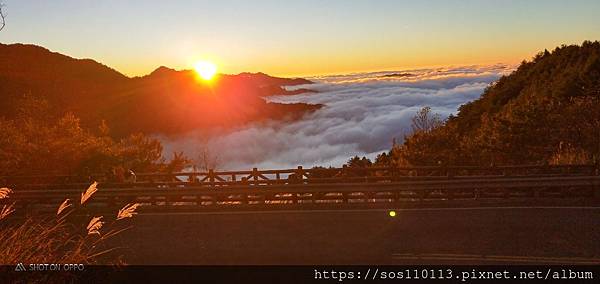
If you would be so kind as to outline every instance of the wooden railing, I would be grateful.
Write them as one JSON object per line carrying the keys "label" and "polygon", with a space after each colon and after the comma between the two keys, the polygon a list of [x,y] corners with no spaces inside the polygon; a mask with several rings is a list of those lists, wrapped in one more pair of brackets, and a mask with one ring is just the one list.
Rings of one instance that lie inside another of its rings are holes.
{"label": "wooden railing", "polygon": [[[600,178],[596,167],[587,165],[569,165],[565,166],[521,166],[481,168],[475,167],[360,168],[314,169],[257,170],[245,171],[177,173],[165,174],[138,174],[135,182],[102,181],[99,177],[91,177],[100,180],[98,191],[89,202],[91,207],[113,210],[128,203],[142,203],[142,211],[156,211],[160,212],[185,211],[291,208],[326,208],[412,206],[416,204],[480,201],[501,201],[553,199],[599,200]],[[71,176],[59,179],[60,183],[49,183],[50,177],[11,177],[8,181],[21,183],[12,184],[14,191],[9,198],[0,200],[0,204],[13,203],[23,211],[53,211],[66,198],[78,200],[90,181],[73,181]]]}
{"label": "wooden railing", "polygon": [[122,180],[110,175],[100,174],[84,176],[68,175],[10,176],[0,177],[0,186],[5,186],[27,189],[78,188],[94,181],[98,181],[110,187],[125,188],[129,187],[158,186],[166,187],[177,186],[208,186],[215,187],[239,185],[281,185],[304,184],[337,183],[377,183],[394,182],[410,180],[435,180],[483,178],[490,179],[497,178],[533,176],[541,177],[586,175],[591,176],[600,174],[598,167],[594,165],[520,165],[515,166],[480,167],[468,166],[446,166],[400,167],[374,167],[360,168],[356,167],[328,168],[318,168],[306,169],[300,166],[295,169],[261,170],[255,168],[249,171],[220,171],[161,173],[139,173],[129,180]]}

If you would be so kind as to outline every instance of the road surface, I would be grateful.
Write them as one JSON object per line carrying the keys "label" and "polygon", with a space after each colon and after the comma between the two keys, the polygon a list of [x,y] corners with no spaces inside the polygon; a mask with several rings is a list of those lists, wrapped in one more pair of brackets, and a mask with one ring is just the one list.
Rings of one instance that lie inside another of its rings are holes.
{"label": "road surface", "polygon": [[573,207],[545,207],[517,207],[393,209],[396,213],[395,217],[391,217],[388,209],[358,210],[341,210],[226,212],[147,214],[136,215],[132,221],[133,228],[119,236],[114,242],[127,248],[122,251],[128,264],[414,264],[429,263],[433,264],[452,263],[597,263],[600,258],[600,207],[589,206]]}

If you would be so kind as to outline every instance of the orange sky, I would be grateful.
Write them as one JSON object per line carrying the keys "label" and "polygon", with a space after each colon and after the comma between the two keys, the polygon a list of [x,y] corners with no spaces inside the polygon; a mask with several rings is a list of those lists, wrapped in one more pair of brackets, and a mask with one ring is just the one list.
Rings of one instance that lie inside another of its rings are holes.
{"label": "orange sky", "polygon": [[546,48],[551,49],[561,44],[575,44],[587,39],[591,40],[600,39],[600,18],[596,14],[600,9],[600,1],[534,1],[492,0],[418,1],[377,1],[339,0],[323,1],[311,0],[290,2],[270,0],[252,1],[187,1],[119,0],[91,1],[60,0],[54,1],[6,0],[7,25],[0,35],[0,41],[4,43],[20,42],[37,44],[59,52],[79,58],[92,58],[131,76],[144,75],[162,65],[177,69],[191,69],[198,60],[214,61],[223,73],[260,72],[284,76],[299,76],[381,70],[389,70],[428,66],[499,63],[516,63]]}

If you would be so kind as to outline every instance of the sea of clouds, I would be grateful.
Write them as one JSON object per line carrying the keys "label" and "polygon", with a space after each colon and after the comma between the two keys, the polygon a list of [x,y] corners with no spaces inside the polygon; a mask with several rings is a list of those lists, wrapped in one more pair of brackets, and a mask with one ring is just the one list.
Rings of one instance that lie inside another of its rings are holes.
{"label": "sea of clouds", "polygon": [[389,150],[395,137],[400,143],[404,135],[410,132],[411,119],[420,108],[427,106],[443,117],[456,113],[459,106],[480,96],[485,88],[501,76],[509,73],[513,70],[512,66],[498,64],[489,66],[467,66],[363,73],[308,78],[316,83],[292,88],[306,88],[318,91],[318,93],[307,93],[291,96],[272,96],[267,99],[272,102],[285,103],[303,102],[325,106],[295,122],[272,121],[252,124],[233,130],[207,136],[198,131],[174,138],[159,137],[165,147],[165,155],[180,150],[201,164],[207,158],[220,170],[245,170],[256,167],[260,169],[275,168],[293,168],[299,165],[310,167],[317,165],[326,166],[340,166],[355,155],[373,158],[380,153]]}

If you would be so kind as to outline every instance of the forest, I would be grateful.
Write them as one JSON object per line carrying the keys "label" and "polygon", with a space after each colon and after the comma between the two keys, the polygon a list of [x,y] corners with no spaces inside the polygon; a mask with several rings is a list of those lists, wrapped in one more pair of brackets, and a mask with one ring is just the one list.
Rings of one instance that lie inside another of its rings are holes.
{"label": "forest", "polygon": [[523,61],[515,71],[491,84],[478,99],[460,106],[457,114],[443,121],[428,108],[422,109],[413,119],[412,133],[406,136],[402,143],[395,144],[391,150],[378,158],[384,164],[404,166],[437,165],[477,165],[481,166],[523,164],[573,164],[598,163],[600,156],[600,41],[586,41],[579,45],[559,46],[551,52],[547,50],[539,53],[529,61]]}

